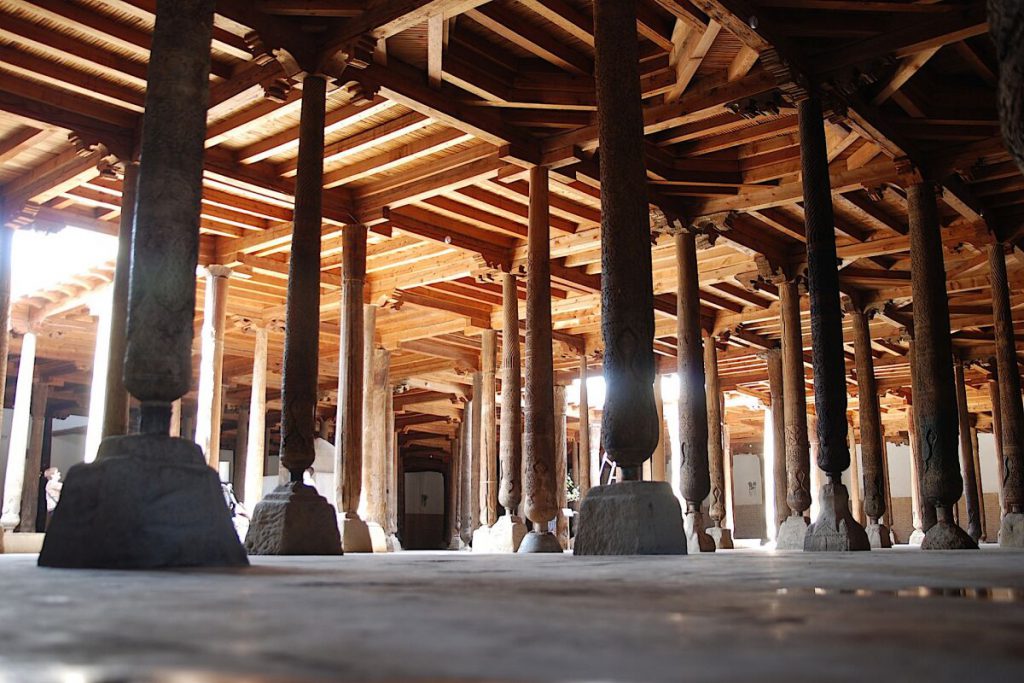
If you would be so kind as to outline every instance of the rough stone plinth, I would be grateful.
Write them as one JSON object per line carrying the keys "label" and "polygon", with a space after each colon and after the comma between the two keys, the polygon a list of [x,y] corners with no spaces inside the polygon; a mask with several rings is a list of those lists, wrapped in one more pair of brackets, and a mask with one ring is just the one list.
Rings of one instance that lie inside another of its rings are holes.
{"label": "rough stone plinth", "polygon": [[373,522],[367,522],[367,529],[370,537],[372,552],[377,553],[384,553],[389,552],[388,543],[388,538],[386,533],[381,525]]}
{"label": "rough stone plinth", "polygon": [[1024,548],[1024,514],[1020,513],[1008,513],[1003,517],[998,534],[998,542],[1001,547],[1014,548]]}
{"label": "rough stone plinth", "polygon": [[692,511],[686,513],[683,518],[684,528],[688,554],[704,552],[714,552],[717,546],[714,539],[705,530],[703,514],[699,511]]}
{"label": "rough stone plinth", "polygon": [[817,520],[808,527],[804,541],[804,551],[867,551],[871,549],[868,537],[863,527],[854,519],[850,510],[848,490],[841,482],[828,481],[821,487],[820,500],[821,509]]}
{"label": "rough stone plinth", "polygon": [[664,482],[627,481],[592,488],[582,502],[574,551],[575,555],[646,555],[669,554],[681,555],[687,552],[681,508],[669,484]]}
{"label": "rough stone plinth", "polygon": [[345,553],[373,553],[373,545],[368,525],[355,513],[346,513],[337,517],[337,525],[341,530],[342,546]]}
{"label": "rough stone plinth", "polygon": [[67,474],[59,504],[52,517],[39,559],[39,565],[52,567],[137,569],[190,566],[245,566],[249,562],[232,524],[217,473],[207,465],[200,448],[190,441],[156,434],[109,437],[101,443],[95,463],[74,465]]}
{"label": "rough stone plinth", "polygon": [[465,543],[462,539],[460,535],[454,535],[451,540],[448,547],[448,550],[455,551],[459,551],[467,549],[467,547]]}
{"label": "rough stone plinth", "polygon": [[885,548],[892,548],[892,543],[890,531],[886,526],[879,523],[870,523],[865,528],[865,532],[868,536],[869,544],[872,549]]}
{"label": "rough stone plinth", "polygon": [[915,546],[921,546],[926,534],[920,528],[915,528],[912,532],[908,540],[908,545]]}
{"label": "rough stone plinth", "polygon": [[497,553],[512,553],[517,552],[528,530],[521,518],[506,514],[500,517],[491,529],[487,540],[488,552]]}
{"label": "rough stone plinth", "polygon": [[717,526],[706,528],[707,535],[711,538],[715,545],[716,549],[723,550],[729,550],[734,549],[734,545],[731,530],[725,527]]}
{"label": "rough stone plinth", "polygon": [[921,544],[921,550],[955,550],[978,549],[978,545],[970,535],[956,524],[946,520],[938,520],[925,534]]}
{"label": "rough stone plinth", "polygon": [[487,525],[482,525],[473,531],[472,536],[471,547],[473,552],[490,552],[489,547],[490,535],[491,527]]}
{"label": "rough stone plinth", "polygon": [[386,544],[387,552],[391,553],[395,552],[399,552],[403,550],[402,546],[396,534],[389,534],[386,540]]}
{"label": "rough stone plinth", "polygon": [[342,555],[341,541],[337,526],[335,510],[314,488],[300,482],[289,482],[278,487],[264,498],[255,508],[245,541],[247,552],[256,555]]}
{"label": "rough stone plinth", "polygon": [[562,553],[563,549],[555,534],[548,532],[542,532],[532,531],[524,536],[516,553]]}
{"label": "rough stone plinth", "polygon": [[801,515],[791,515],[784,520],[779,530],[776,542],[776,550],[798,550],[802,551],[804,548],[804,539],[806,535],[809,524],[807,519]]}

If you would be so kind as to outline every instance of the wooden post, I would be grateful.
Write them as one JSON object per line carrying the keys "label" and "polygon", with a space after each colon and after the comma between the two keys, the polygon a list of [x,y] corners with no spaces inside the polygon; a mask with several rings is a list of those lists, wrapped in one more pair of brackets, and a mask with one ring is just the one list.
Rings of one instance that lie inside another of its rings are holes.
{"label": "wooden post", "polygon": [[231,269],[220,265],[207,266],[203,328],[201,332],[201,351],[199,385],[197,395],[197,416],[195,441],[202,449],[211,467],[217,471],[219,465],[222,415],[222,378],[227,295],[228,285]]}
{"label": "wooden post", "polygon": [[[388,469],[387,463],[390,456],[387,432],[389,428],[389,405],[391,394],[389,377],[390,367],[390,352],[385,349],[372,349],[370,373],[367,374],[367,393],[371,399],[367,402],[368,411],[364,414],[365,435],[364,462],[365,481],[363,486],[366,497],[366,522],[380,526],[385,542],[384,550],[386,550],[386,533],[383,533],[387,524]],[[375,547],[375,552],[383,549]]]}
{"label": "wooden post", "polygon": [[993,366],[992,371],[993,377],[988,383],[990,401],[992,408],[992,430],[994,441],[998,478],[1000,485],[997,490],[1001,520],[1006,511],[1003,482],[1005,478],[1002,442],[1002,413],[1000,407],[1000,391],[997,376],[997,371]]}
{"label": "wooden post", "polygon": [[520,546],[519,552],[560,552],[562,548],[555,537],[548,533],[548,525],[558,515],[558,502],[556,492],[556,466],[554,410],[554,382],[552,338],[550,280],[550,243],[548,170],[540,165],[530,169],[526,328],[525,422],[523,464],[523,513],[533,524],[533,529]]}
{"label": "wooden post", "polygon": [[795,278],[788,277],[778,283],[781,313],[782,333],[782,353],[785,436],[785,455],[787,475],[787,503],[790,513],[780,528],[777,544],[778,549],[802,550],[807,527],[806,513],[811,503],[809,483],[810,471],[810,446],[808,436],[805,374],[798,284]]}
{"label": "wooden post", "polygon": [[724,417],[722,407],[722,395],[718,367],[716,339],[709,336],[704,345],[704,373],[706,377],[706,402],[708,433],[707,446],[711,500],[709,508],[709,515],[713,526],[706,531],[713,539],[718,549],[729,549],[733,547],[731,531],[725,524],[727,501],[727,489],[726,454],[724,440]]}
{"label": "wooden post", "polygon": [[362,473],[362,433],[363,365],[364,346],[363,333],[364,318],[363,309],[363,294],[366,272],[366,247],[367,227],[360,224],[346,225],[343,232],[343,255],[339,389],[335,467],[337,483],[337,508],[347,519],[356,517],[360,498]]}
{"label": "wooden post", "polygon": [[473,534],[482,525],[484,519],[481,515],[481,463],[483,431],[482,427],[483,409],[483,380],[481,372],[474,372],[472,378],[472,396],[470,416],[471,444],[470,461],[468,465],[469,470],[470,494],[466,502],[470,510],[470,533]]}
{"label": "wooden post", "polygon": [[265,465],[266,439],[266,393],[268,342],[268,328],[264,325],[255,325],[253,329],[255,341],[253,355],[252,388],[248,413],[249,417],[245,475],[242,501],[251,512],[263,496],[263,484]]}
{"label": "wooden post", "polygon": [[1006,547],[1024,547],[1024,463],[1024,407],[1021,402],[1021,391],[1005,258],[1005,247],[997,242],[989,245],[989,260],[996,344],[996,357],[1000,420],[1000,430],[1002,498],[1004,510],[999,536],[1000,545]]}
{"label": "wooden post", "polygon": [[848,421],[848,436],[850,455],[849,479],[850,505],[851,513],[855,520],[863,526],[863,503],[861,483],[861,470],[857,450],[856,436],[853,413],[849,411],[847,415]]}
{"label": "wooden post", "polygon": [[983,482],[981,474],[980,455],[977,426],[977,413],[970,413],[970,419],[971,455],[974,465],[974,471],[976,475],[977,496],[981,529],[980,541],[988,541],[988,531],[984,497],[984,491]]}
{"label": "wooden post", "polygon": [[882,438],[877,382],[875,377],[868,315],[862,310],[855,309],[850,311],[854,335],[854,345],[858,393],[864,511],[868,522],[865,529],[872,547],[891,547],[889,530],[880,522],[887,509],[885,478],[886,472],[884,454],[885,444]]}
{"label": "wooden post", "polygon": [[462,482],[462,437],[463,428],[460,423],[458,432],[450,443],[450,451],[448,489],[448,496],[449,550],[460,550],[464,547],[461,538],[462,515],[460,507]]}
{"label": "wooden post", "polygon": [[662,377],[659,373],[655,378],[654,386],[655,394],[655,403],[658,417],[659,437],[658,443],[650,460],[652,481],[667,481],[667,468],[666,457],[668,450],[665,437],[664,414],[664,403],[661,389],[662,383]]}
{"label": "wooden post", "polygon": [[463,547],[469,544],[472,539],[474,502],[472,484],[472,459],[473,445],[472,418],[473,409],[471,398],[463,407],[463,418],[460,429],[460,458],[460,487],[459,491],[460,537]]}
{"label": "wooden post", "polygon": [[914,327],[914,368],[913,389],[918,447],[921,451],[921,488],[922,504],[936,509],[937,523],[926,531],[922,549],[977,549],[977,544],[953,521],[953,509],[963,490],[957,445],[956,391],[954,383],[952,347],[941,238],[934,185],[928,181],[911,185],[908,192]]}
{"label": "wooden post", "polygon": [[556,536],[563,550],[569,549],[569,527],[568,520],[563,511],[568,506],[566,484],[568,456],[567,443],[567,427],[565,386],[559,384],[554,386],[553,396],[554,418],[554,436],[556,502],[558,507],[556,518]]}
{"label": "wooden post", "polygon": [[232,489],[239,501],[244,486],[247,461],[249,414],[249,406],[241,405],[237,407],[236,426],[236,435],[234,444],[232,460],[231,483]]}
{"label": "wooden post", "polygon": [[782,355],[781,347],[765,351],[765,356],[768,374],[772,417],[771,427],[774,458],[772,476],[774,483],[775,517],[773,521],[776,537],[779,528],[789,514],[787,502],[786,434],[785,428],[784,387]]}
{"label": "wooden post", "polygon": [[503,316],[502,339],[502,390],[500,455],[501,465],[501,480],[499,494],[499,502],[510,516],[515,514],[522,498],[521,470],[522,464],[522,427],[521,366],[519,336],[518,290],[515,274],[502,273]]}
{"label": "wooden post", "polygon": [[850,467],[851,455],[848,440],[846,378],[840,298],[828,155],[825,140],[823,114],[819,100],[813,95],[798,103],[798,109],[808,271],[814,388],[818,440],[817,465],[828,477],[821,489],[820,515],[809,528],[805,540],[805,550],[870,550],[867,534],[851,515],[849,493],[842,481],[842,473]]}
{"label": "wooden post", "polygon": [[125,159],[122,182],[121,211],[119,223],[118,248],[112,296],[104,413],[102,437],[127,434],[128,428],[129,395],[124,386],[124,364],[126,344],[127,320],[132,236],[138,180],[138,162]]}
{"label": "wooden post", "polygon": [[958,357],[954,364],[955,383],[957,403],[960,449],[960,464],[963,480],[963,491],[967,516],[967,532],[976,543],[981,538],[982,532],[981,508],[978,496],[978,473],[976,469],[971,434],[971,418],[968,407],[963,361]]}
{"label": "wooden post", "polygon": [[[367,522],[371,521],[368,516],[369,497],[376,494],[369,489],[373,485],[382,486],[384,482],[380,479],[371,462],[371,451],[379,450],[380,444],[375,443],[375,435],[370,431],[379,428],[374,413],[377,403],[374,396],[374,363],[376,320],[377,307],[371,304],[364,304],[361,309],[363,314],[362,357],[361,417],[360,429],[362,437],[361,450],[359,455],[362,465],[358,511],[361,518]],[[379,524],[379,520],[372,521]]]}
{"label": "wooden post", "polygon": [[28,443],[31,427],[31,404],[37,339],[35,331],[27,331],[22,338],[8,451],[7,466],[3,492],[3,503],[0,524],[6,531],[12,531],[20,524],[20,519]]}
{"label": "wooden post", "polygon": [[36,531],[39,487],[42,470],[41,466],[46,426],[48,420],[47,409],[49,386],[45,380],[36,378],[33,382],[31,405],[31,425],[24,471],[24,490],[22,495],[19,531],[32,533]]}
{"label": "wooden post", "polygon": [[489,329],[481,333],[481,373],[482,384],[481,417],[482,441],[481,445],[480,514],[482,524],[491,527],[497,520],[497,436],[496,413],[496,361],[497,331]]}

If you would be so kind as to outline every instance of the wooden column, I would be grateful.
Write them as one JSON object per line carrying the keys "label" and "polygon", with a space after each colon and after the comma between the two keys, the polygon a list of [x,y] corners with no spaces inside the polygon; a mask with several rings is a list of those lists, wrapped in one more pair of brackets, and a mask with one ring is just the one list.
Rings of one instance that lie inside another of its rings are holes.
{"label": "wooden column", "polygon": [[12,531],[20,524],[20,519],[28,443],[31,429],[31,412],[32,392],[37,340],[35,331],[27,331],[22,338],[8,451],[7,466],[3,491],[3,503],[0,524],[5,531]]}
{"label": "wooden column", "polygon": [[472,439],[472,398],[463,407],[463,418],[460,427],[460,487],[459,491],[460,537],[463,547],[469,544],[472,539],[472,512],[476,507],[472,493],[472,478],[471,471],[473,458],[472,453],[473,446]]}
{"label": "wooden column", "polygon": [[812,339],[813,378],[818,440],[817,465],[828,477],[821,490],[821,514],[809,528],[805,542],[805,550],[870,550],[868,538],[850,512],[849,493],[842,481],[842,473],[850,467],[851,455],[848,440],[846,379],[839,283],[828,157],[821,104],[814,95],[798,103],[802,177],[806,234],[807,271]]}
{"label": "wooden column", "polygon": [[222,402],[222,380],[227,294],[231,268],[219,265],[206,266],[206,286],[203,324],[201,334],[201,349],[199,383],[197,395],[197,417],[195,441],[202,449],[211,467],[217,471],[220,457]]}
{"label": "wooden column", "polygon": [[232,462],[231,483],[233,491],[240,502],[243,492],[247,462],[249,415],[249,406],[242,405],[237,407],[236,428],[236,433],[233,451]]}
{"label": "wooden column", "polygon": [[462,480],[462,427],[460,423],[458,432],[450,444],[450,459],[447,498],[448,518],[449,550],[461,550],[463,546],[461,538],[461,530],[462,520],[460,507]]}
{"label": "wooden column", "polygon": [[138,180],[138,162],[127,160],[124,164],[124,172],[122,180],[121,211],[119,223],[118,248],[113,286],[106,382],[105,402],[102,432],[103,437],[127,434],[128,427],[129,395],[124,385],[124,362],[127,339],[127,322],[132,236]]}
{"label": "wooden column", "polygon": [[362,420],[364,343],[363,338],[364,316],[363,312],[364,286],[366,274],[366,247],[367,227],[360,224],[346,225],[343,232],[343,256],[339,388],[335,466],[337,482],[336,501],[339,512],[356,518],[361,490],[362,468]]}
{"label": "wooden column", "polygon": [[556,500],[558,511],[556,517],[556,535],[563,550],[569,549],[569,526],[568,519],[564,513],[564,509],[568,506],[566,485],[568,456],[567,438],[566,398],[565,385],[555,385],[553,395],[554,417],[554,435],[555,469]]}
{"label": "wooden column", "polygon": [[1001,463],[1002,498],[1004,511],[999,537],[1000,545],[1008,547],[1024,547],[1024,467],[1024,407],[1021,400],[1021,391],[1005,258],[1005,249],[1002,244],[994,243],[989,246],[990,279],[992,288],[993,315],[995,326],[997,377],[999,398]]}
{"label": "wooden column", "polygon": [[782,353],[781,348],[768,349],[764,354],[768,372],[772,419],[771,423],[774,457],[772,475],[774,483],[775,518],[773,522],[776,534],[780,526],[789,514],[787,502],[786,432],[785,427],[784,388]]}
{"label": "wooden column", "polygon": [[849,480],[850,505],[851,513],[855,520],[863,526],[863,505],[860,464],[857,455],[857,445],[853,413],[847,413],[848,431],[848,438],[850,457]]}
{"label": "wooden column", "polygon": [[40,478],[42,473],[41,463],[47,422],[49,418],[47,414],[49,387],[44,379],[35,379],[33,383],[31,405],[31,423],[24,471],[19,530],[23,532],[35,532],[36,528]]}
{"label": "wooden column", "polygon": [[509,515],[516,514],[522,495],[521,471],[522,465],[522,418],[521,365],[519,334],[519,319],[517,277],[511,273],[502,273],[503,316],[502,339],[502,402],[501,409],[500,476],[499,501]]}
{"label": "wooden column", "polygon": [[376,494],[370,491],[371,484],[384,485],[371,461],[371,450],[378,452],[380,445],[374,442],[375,438],[370,429],[377,429],[378,425],[373,414],[377,403],[374,396],[374,363],[376,320],[377,307],[371,304],[364,304],[361,309],[363,315],[362,340],[362,385],[360,393],[362,399],[360,428],[362,437],[362,446],[359,456],[362,463],[358,511],[361,518],[366,522],[370,521],[367,515],[369,497]]}
{"label": "wooden column", "polygon": [[805,375],[799,294],[799,286],[795,278],[789,277],[778,282],[781,313],[781,322],[785,436],[785,455],[787,475],[787,505],[791,513],[781,526],[777,544],[778,549],[802,550],[807,526],[807,512],[811,504],[810,483],[810,446],[808,437]]}
{"label": "wooden column", "polygon": [[662,377],[659,373],[655,379],[654,385],[656,410],[658,419],[659,437],[658,443],[650,461],[651,467],[651,481],[667,481],[667,465],[666,458],[668,451],[665,435],[664,410],[664,404],[662,392]]}
{"label": "wooden column", "polygon": [[588,375],[587,360],[585,355],[581,355],[580,359],[579,430],[579,458],[580,466],[578,477],[580,501],[584,497],[591,487],[591,476],[592,464],[591,451],[589,401],[587,383]]}
{"label": "wooden column", "polygon": [[715,549],[714,541],[706,534],[701,505],[712,489],[709,466],[709,399],[705,389],[705,350],[702,344],[701,331],[699,285],[695,235],[688,231],[679,231],[675,236],[677,279],[676,307],[677,315],[677,330],[678,416],[680,449],[679,472],[680,490],[686,503],[684,526],[689,552],[709,552]]}
{"label": "wooden column", "polygon": [[471,448],[468,466],[470,487],[469,496],[465,501],[470,510],[470,534],[474,533],[484,523],[481,514],[481,463],[483,431],[482,426],[483,406],[483,380],[481,372],[474,372],[472,378],[472,400],[470,406],[470,416]]}
{"label": "wooden column", "polygon": [[992,408],[992,430],[994,441],[998,478],[1000,485],[997,492],[999,501],[1000,519],[1005,515],[1007,509],[1005,504],[1004,489],[1002,483],[1005,479],[1004,464],[1002,444],[1002,413],[1000,407],[1000,394],[997,371],[993,366],[991,370],[993,377],[988,383],[990,401]]}
{"label": "wooden column", "polygon": [[854,336],[854,345],[858,393],[864,511],[868,522],[866,530],[872,547],[891,547],[889,531],[879,522],[886,512],[884,442],[882,438],[878,391],[873,365],[874,361],[872,350],[868,315],[862,310],[854,309],[850,311]]}
{"label": "wooden column", "polygon": [[390,352],[385,349],[372,349],[372,359],[370,372],[367,376],[367,389],[370,399],[367,403],[368,410],[364,415],[365,434],[364,449],[364,490],[366,497],[366,522],[379,525],[383,531],[387,525],[388,469],[387,463],[390,456],[388,434],[389,406],[391,395],[389,376],[390,368]]}
{"label": "wooden column", "polygon": [[970,424],[971,452],[974,468],[976,475],[976,493],[978,502],[981,531],[980,541],[985,541],[989,540],[985,506],[983,482],[981,474],[980,455],[977,426],[977,413],[972,413],[969,420]]}
{"label": "wooden column", "polygon": [[704,361],[706,381],[706,403],[708,432],[707,447],[711,500],[708,513],[713,525],[707,532],[713,539],[718,549],[729,549],[733,547],[730,528],[724,527],[728,502],[726,453],[724,438],[724,417],[722,407],[722,395],[718,367],[716,340],[710,336],[704,343]]}
{"label": "wooden column", "polygon": [[525,383],[525,421],[523,463],[523,513],[533,524],[533,530],[520,546],[519,552],[551,552],[562,550],[557,540],[548,533],[548,524],[557,517],[554,406],[554,384],[551,313],[550,271],[549,181],[547,168],[538,166],[530,169],[529,224],[528,238]]}
{"label": "wooden column", "polygon": [[963,359],[957,358],[954,364],[960,447],[960,465],[963,481],[963,491],[967,516],[967,532],[976,543],[981,538],[982,532],[981,506],[978,496],[978,473],[976,469],[971,434],[971,417],[968,408]]}
{"label": "wooden column", "polygon": [[248,438],[246,452],[246,473],[242,495],[242,501],[251,512],[263,496],[263,484],[265,464],[266,442],[266,393],[268,342],[268,328],[264,325],[257,325],[253,327],[254,337],[252,384],[249,412]]}
{"label": "wooden column", "polygon": [[103,436],[104,414],[106,399],[109,353],[111,334],[111,321],[112,305],[111,288],[106,287],[94,294],[88,304],[89,313],[97,319],[93,352],[93,361],[84,454],[84,462],[94,462]]}
{"label": "wooden column", "polygon": [[923,514],[924,507],[921,495],[921,480],[920,475],[921,465],[918,447],[914,406],[908,401],[906,411],[908,434],[908,443],[910,451],[910,464],[912,519],[913,530],[907,542],[911,545],[920,545],[924,538],[925,528],[925,520]]}
{"label": "wooden column", "polygon": [[928,181],[910,186],[908,190],[914,327],[914,376],[913,387],[917,440],[921,454],[921,491],[923,505],[936,509],[937,524],[926,531],[922,549],[960,549],[977,548],[976,543],[953,521],[953,509],[963,490],[957,447],[957,418],[946,280],[934,185]]}
{"label": "wooden column", "polygon": [[496,413],[496,365],[497,331],[489,329],[481,333],[481,350],[482,390],[481,411],[482,421],[480,509],[481,523],[489,527],[497,521],[497,436]]}

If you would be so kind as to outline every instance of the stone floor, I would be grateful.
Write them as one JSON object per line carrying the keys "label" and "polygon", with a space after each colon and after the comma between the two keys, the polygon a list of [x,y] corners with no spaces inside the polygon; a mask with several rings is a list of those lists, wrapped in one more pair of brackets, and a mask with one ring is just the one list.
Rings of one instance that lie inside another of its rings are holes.
{"label": "stone floor", "polygon": [[373,680],[398,681],[743,681],[1024,680],[1024,554],[988,547],[979,552],[925,552],[903,549],[851,554],[788,554],[749,550],[690,557],[578,558],[567,556],[486,556],[467,553],[421,553],[333,558],[256,558],[250,570],[138,572],[42,570],[31,555],[0,556],[0,682],[85,683],[141,681],[166,683]]}

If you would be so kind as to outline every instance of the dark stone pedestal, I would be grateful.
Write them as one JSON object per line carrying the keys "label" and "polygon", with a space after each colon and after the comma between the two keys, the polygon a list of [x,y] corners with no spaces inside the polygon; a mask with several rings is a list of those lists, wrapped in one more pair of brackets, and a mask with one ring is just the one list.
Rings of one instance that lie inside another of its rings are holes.
{"label": "dark stone pedestal", "polygon": [[662,554],[687,555],[687,546],[683,527],[682,510],[669,484],[664,482],[627,481],[614,484],[591,488],[581,504],[579,523],[574,549],[575,555],[653,555]]}
{"label": "dark stone pedestal", "polygon": [[217,473],[208,466],[199,447],[188,440],[156,435],[132,435],[106,438],[102,443],[95,463],[76,465],[69,470],[58,507],[53,514],[38,561],[41,567],[139,569],[194,566],[247,566],[248,560],[231,521]]}
{"label": "dark stone pedestal", "polygon": [[854,519],[850,510],[848,490],[842,483],[830,481],[822,486],[820,495],[821,509],[817,520],[808,527],[804,541],[804,551],[867,551],[871,549],[868,537],[863,527]]}
{"label": "dark stone pedestal", "polygon": [[246,539],[246,547],[252,555],[342,555],[341,540],[335,510],[315,489],[300,482],[289,482],[278,487],[256,506]]}
{"label": "dark stone pedestal", "polygon": [[1024,514],[1014,512],[1010,512],[1003,516],[998,534],[998,542],[1001,547],[1014,548],[1024,548]]}
{"label": "dark stone pedestal", "polygon": [[890,531],[886,526],[879,523],[870,523],[865,527],[865,531],[868,537],[871,549],[884,548],[891,548],[892,546]]}
{"label": "dark stone pedestal", "polygon": [[776,545],[776,550],[797,550],[802,551],[804,547],[804,542],[809,524],[806,518],[802,515],[791,515],[786,518],[781,526],[777,536]]}
{"label": "dark stone pedestal", "polygon": [[921,545],[921,550],[952,550],[979,549],[976,541],[953,521],[952,507],[947,509],[937,508],[937,521],[924,535]]}
{"label": "dark stone pedestal", "polygon": [[547,532],[543,532],[531,531],[524,536],[516,553],[562,553],[563,549],[557,538],[553,533]]}

